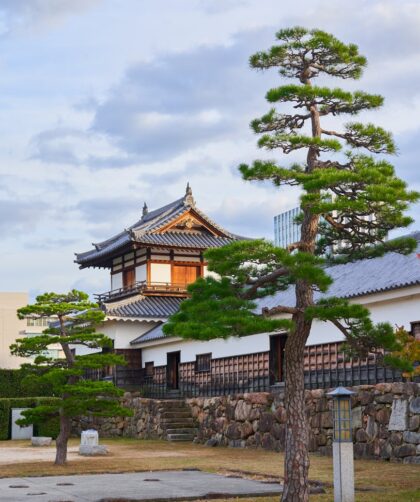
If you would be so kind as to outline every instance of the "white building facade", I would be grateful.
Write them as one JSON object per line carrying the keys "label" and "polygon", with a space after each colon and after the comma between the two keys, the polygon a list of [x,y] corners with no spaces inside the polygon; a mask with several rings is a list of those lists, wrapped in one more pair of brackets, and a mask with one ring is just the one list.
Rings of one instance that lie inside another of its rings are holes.
{"label": "white building facade", "polygon": [[[141,220],[127,230],[108,240],[95,245],[95,249],[76,255],[80,267],[99,266],[110,268],[112,290],[98,297],[107,315],[106,321],[99,329],[114,340],[114,349],[126,356],[128,367],[117,371],[116,379],[119,384],[149,389],[150,395],[163,395],[167,392],[196,395],[203,395],[242,391],[266,390],[284,380],[284,348],[287,337],[285,333],[259,334],[225,340],[217,339],[209,341],[185,340],[164,335],[162,327],[169,316],[177,311],[181,302],[187,297],[186,286],[209,272],[202,252],[211,247],[220,246],[241,238],[221,228],[197,208],[188,187],[185,197],[151,213],[145,211]],[[420,232],[414,235],[419,243],[416,253],[406,256],[390,253],[382,257],[327,268],[334,281],[327,295],[345,298],[368,307],[375,322],[388,322],[396,326],[404,326],[408,331],[417,329],[420,319]],[[346,380],[359,371],[359,381],[350,384],[372,383],[370,368],[377,364],[375,357],[361,361],[347,361],[343,354],[343,334],[330,323],[314,322],[307,345],[305,363],[305,376],[308,386],[329,386],[351,383]],[[259,300],[258,311],[278,305],[294,305],[294,292],[292,288],[287,291]],[[379,373],[375,367],[375,377],[383,381],[398,378],[393,372],[381,367]]]}

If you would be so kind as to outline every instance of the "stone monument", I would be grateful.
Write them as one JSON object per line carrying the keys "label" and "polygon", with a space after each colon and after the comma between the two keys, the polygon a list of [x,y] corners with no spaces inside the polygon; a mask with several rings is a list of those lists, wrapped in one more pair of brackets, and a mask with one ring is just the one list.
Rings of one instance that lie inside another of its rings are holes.
{"label": "stone monument", "polygon": [[108,451],[105,445],[99,445],[99,439],[98,432],[92,428],[81,433],[81,443],[79,449],[79,455],[88,456],[102,456],[107,455]]}
{"label": "stone monument", "polygon": [[47,446],[51,446],[52,441],[52,437],[34,436],[31,438],[31,442],[32,446],[41,447]]}

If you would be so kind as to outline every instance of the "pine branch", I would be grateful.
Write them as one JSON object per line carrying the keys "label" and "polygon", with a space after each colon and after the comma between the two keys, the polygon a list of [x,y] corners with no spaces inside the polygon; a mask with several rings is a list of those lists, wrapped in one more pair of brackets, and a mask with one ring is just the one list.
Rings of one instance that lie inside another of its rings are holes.
{"label": "pine branch", "polygon": [[266,317],[272,316],[278,314],[295,314],[299,312],[303,312],[303,309],[299,309],[295,307],[291,307],[280,305],[270,308],[270,309],[266,307],[262,309],[262,315]]}
{"label": "pine branch", "polygon": [[250,299],[254,298],[259,288],[265,287],[266,285],[276,283],[278,279],[282,277],[286,277],[290,275],[290,270],[284,268],[280,268],[268,274],[257,279],[249,279],[246,284],[250,286],[239,296],[244,299]]}

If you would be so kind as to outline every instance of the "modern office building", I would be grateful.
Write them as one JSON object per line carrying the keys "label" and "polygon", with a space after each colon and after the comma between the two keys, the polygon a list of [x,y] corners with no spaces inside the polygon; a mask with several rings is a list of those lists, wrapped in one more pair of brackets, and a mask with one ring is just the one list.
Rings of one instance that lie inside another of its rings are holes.
{"label": "modern office building", "polygon": [[301,225],[295,222],[300,213],[300,208],[297,207],[284,212],[274,217],[274,227],[275,245],[284,248],[291,244],[300,240]]}
{"label": "modern office building", "polygon": [[[292,209],[279,214],[274,217],[274,239],[275,245],[284,248],[300,240],[301,230],[301,224],[296,222],[297,217],[300,215],[301,211],[300,207],[296,207]],[[338,253],[349,245],[348,241],[343,240],[327,248],[326,254]],[[364,221],[373,221],[374,215],[363,216]],[[325,221],[321,216],[321,221]]]}

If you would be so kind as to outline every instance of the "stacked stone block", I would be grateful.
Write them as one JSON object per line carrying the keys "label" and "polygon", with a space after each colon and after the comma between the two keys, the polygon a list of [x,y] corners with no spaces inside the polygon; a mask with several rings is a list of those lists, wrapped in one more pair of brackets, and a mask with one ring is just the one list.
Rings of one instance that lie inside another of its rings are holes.
{"label": "stacked stone block", "polygon": [[[352,407],[354,450],[356,458],[371,458],[399,462],[420,464],[420,383],[384,383],[353,387]],[[189,427],[197,427],[195,442],[207,444],[211,446],[223,445],[233,447],[261,448],[278,451],[284,450],[286,414],[282,391],[274,393],[250,393],[219,397],[186,399],[185,403],[189,407],[193,419]],[[134,415],[130,417],[84,419],[74,424],[74,432],[80,434],[81,430],[96,428],[99,432],[100,437],[167,438],[167,425],[165,421],[165,401],[141,398],[139,393],[125,393],[123,403],[133,409]],[[327,395],[328,389],[306,390],[306,410],[310,435],[310,451],[325,455],[332,455],[332,401]]]}

